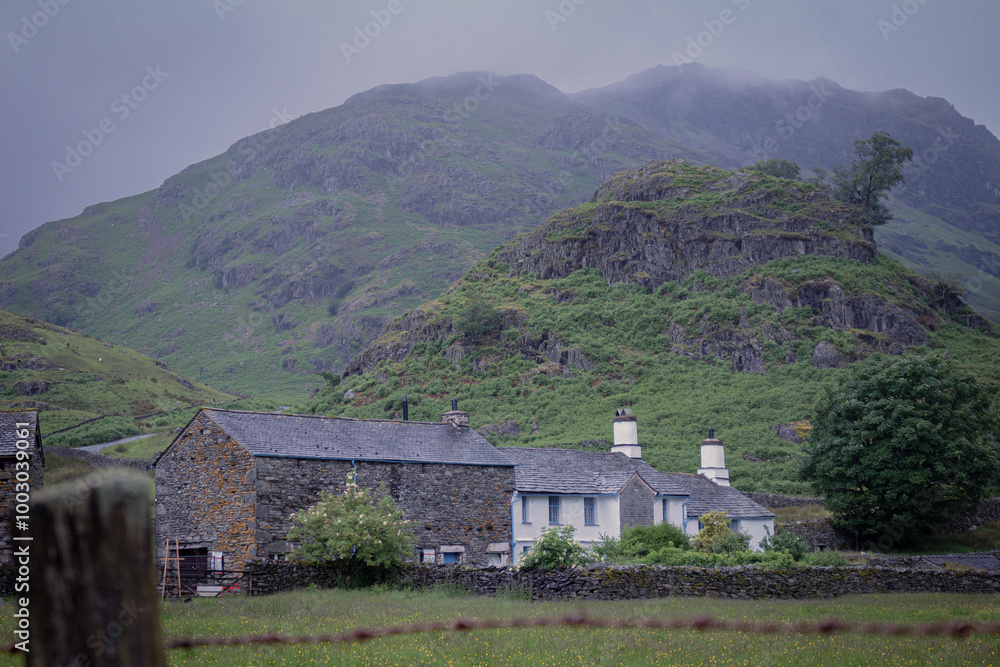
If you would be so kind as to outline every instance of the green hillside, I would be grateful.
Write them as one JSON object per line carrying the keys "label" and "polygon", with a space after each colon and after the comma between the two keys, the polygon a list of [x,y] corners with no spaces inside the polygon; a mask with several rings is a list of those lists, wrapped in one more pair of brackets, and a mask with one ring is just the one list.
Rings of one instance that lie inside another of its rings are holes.
{"label": "green hillside", "polygon": [[[616,171],[671,157],[735,169],[763,158],[792,158],[805,169],[848,165],[854,140],[885,129],[917,155],[894,204],[899,220],[878,232],[877,241],[891,256],[923,271],[961,275],[968,289],[968,302],[987,318],[1000,318],[1000,164],[1000,141],[945,102],[900,91],[868,93],[846,90],[829,81],[774,81],[691,65],[678,68],[655,68],[605,88],[567,95],[534,77],[466,73],[409,84],[380,86],[331,109],[307,115],[234,144],[227,152],[172,175],[155,191],[89,207],[78,217],[46,224],[22,237],[17,250],[0,260],[0,308],[59,324],[136,350],[217,388],[285,402],[302,401],[323,384],[319,373],[339,373],[378,336],[388,321],[440,294],[494,248],[588,196]],[[791,132],[785,120],[811,100],[817,90],[824,91],[825,104]]]}
{"label": "green hillside", "polygon": [[[109,343],[45,322],[0,311],[0,403],[6,407],[40,408],[40,427],[43,435],[103,415],[130,417],[201,403],[222,403],[232,401],[237,397],[213,389],[199,382],[193,382],[152,359],[127,348]],[[132,419],[118,419],[117,425],[131,424],[130,430],[135,428]]]}
{"label": "green hillside", "polygon": [[795,493],[810,491],[795,475],[800,446],[775,436],[772,425],[810,418],[815,400],[852,361],[876,352],[921,354],[946,349],[992,387],[1000,387],[1000,343],[986,322],[958,302],[936,302],[933,283],[876,251],[864,233],[847,224],[843,209],[802,183],[669,162],[617,174],[590,201],[556,215],[539,228],[495,250],[442,296],[397,319],[385,334],[353,361],[339,385],[327,387],[308,404],[306,411],[361,417],[399,418],[404,395],[408,395],[410,419],[437,420],[453,397],[495,443],[519,445],[587,444],[607,448],[614,410],[629,405],[636,413],[645,460],[660,469],[693,473],[699,466],[699,444],[711,426],[726,444],[733,483],[740,489]]}

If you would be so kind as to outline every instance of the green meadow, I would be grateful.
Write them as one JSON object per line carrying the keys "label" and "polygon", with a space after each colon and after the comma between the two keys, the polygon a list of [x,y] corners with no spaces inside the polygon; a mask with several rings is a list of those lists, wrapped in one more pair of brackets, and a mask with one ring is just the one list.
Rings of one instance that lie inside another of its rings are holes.
{"label": "green meadow", "polygon": [[[314,644],[172,649],[167,653],[170,665],[351,665],[375,667],[425,665],[485,666],[522,665],[838,665],[989,665],[1000,661],[1000,637],[977,635],[965,638],[857,634],[766,634],[730,631],[662,630],[627,628],[526,627],[488,630],[424,632],[347,644]],[[854,596],[825,600],[790,601],[778,600],[748,601],[678,598],[616,602],[529,602],[517,599],[464,596],[457,592],[307,590],[257,598],[240,597],[161,603],[161,619],[166,639],[247,637],[272,633],[290,637],[348,633],[360,629],[380,629],[436,623],[451,624],[458,620],[495,621],[554,619],[580,615],[609,622],[703,618],[707,616],[731,622],[812,623],[835,617],[851,623],[922,624],[966,620],[983,623],[1000,623],[1000,604],[995,596],[925,594]],[[11,606],[7,604],[0,625],[8,636],[12,628]],[[20,660],[4,656],[0,664],[20,664]]]}

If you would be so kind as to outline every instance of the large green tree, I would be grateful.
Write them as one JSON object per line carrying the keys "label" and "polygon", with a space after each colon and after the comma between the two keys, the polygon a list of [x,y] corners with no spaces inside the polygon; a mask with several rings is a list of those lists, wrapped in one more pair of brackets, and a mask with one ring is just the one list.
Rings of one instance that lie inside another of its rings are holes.
{"label": "large green tree", "polygon": [[904,147],[886,132],[882,131],[873,134],[868,140],[855,140],[855,158],[849,170],[839,167],[834,168],[834,190],[838,198],[852,206],[855,212],[855,219],[859,224],[870,226],[885,224],[894,217],[884,201],[889,191],[895,186],[905,181],[901,165],[914,157],[912,148]]}
{"label": "large green tree", "polygon": [[826,507],[833,512],[835,526],[869,537],[883,550],[947,524],[952,517],[969,513],[990,492],[1000,470],[997,422],[992,413],[989,393],[966,372],[951,361],[938,356],[874,357],[854,365],[848,375],[817,406],[812,433],[806,443],[806,457],[801,472],[826,498]]}

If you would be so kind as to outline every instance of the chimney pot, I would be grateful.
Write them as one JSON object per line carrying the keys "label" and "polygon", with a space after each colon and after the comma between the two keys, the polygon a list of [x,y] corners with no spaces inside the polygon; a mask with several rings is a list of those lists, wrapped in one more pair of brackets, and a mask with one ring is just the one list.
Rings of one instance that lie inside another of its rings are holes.
{"label": "chimney pot", "polygon": [[710,428],[708,438],[701,443],[701,466],[697,472],[720,486],[730,486],[729,473],[725,463],[724,445],[721,441],[715,438],[714,428]]}
{"label": "chimney pot", "polygon": [[631,458],[642,459],[641,447],[638,443],[637,434],[637,421],[630,408],[617,409],[613,422],[614,443],[611,452],[616,453],[622,453]]}

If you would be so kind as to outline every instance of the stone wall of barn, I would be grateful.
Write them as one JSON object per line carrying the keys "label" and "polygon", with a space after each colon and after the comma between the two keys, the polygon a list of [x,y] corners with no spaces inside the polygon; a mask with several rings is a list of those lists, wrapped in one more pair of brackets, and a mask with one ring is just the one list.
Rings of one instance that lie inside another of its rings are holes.
{"label": "stone wall of barn", "polygon": [[[500,543],[509,544],[512,532],[510,503],[514,486],[513,467],[407,463],[388,463],[356,461],[357,482],[362,488],[375,489],[383,482],[406,519],[412,522],[417,541],[417,556],[428,550],[434,550],[435,561],[442,562],[444,553],[457,553],[458,562],[485,566],[489,561],[487,550],[490,544]],[[351,462],[284,458],[257,458],[255,488],[257,496],[258,554],[263,557],[289,553],[293,548],[283,540],[290,525],[289,516],[296,511],[314,505],[323,489],[338,493],[344,490],[348,475],[354,468]]]}
{"label": "stone wall of barn", "polygon": [[[6,562],[11,559],[14,549],[12,538],[13,534],[11,522],[16,514],[15,510],[18,504],[19,493],[26,493],[28,498],[43,485],[43,468],[38,453],[26,454],[27,460],[17,461],[16,456],[0,458],[0,562]],[[21,500],[26,498],[22,495]]]}
{"label": "stone wall of barn", "polygon": [[166,539],[179,540],[182,547],[206,547],[210,551],[222,551],[228,567],[237,567],[256,556],[256,523],[254,514],[256,503],[254,461],[248,452],[204,414],[200,414],[185,430],[171,448],[157,461],[155,471],[156,495],[156,543],[158,555],[163,556]]}

